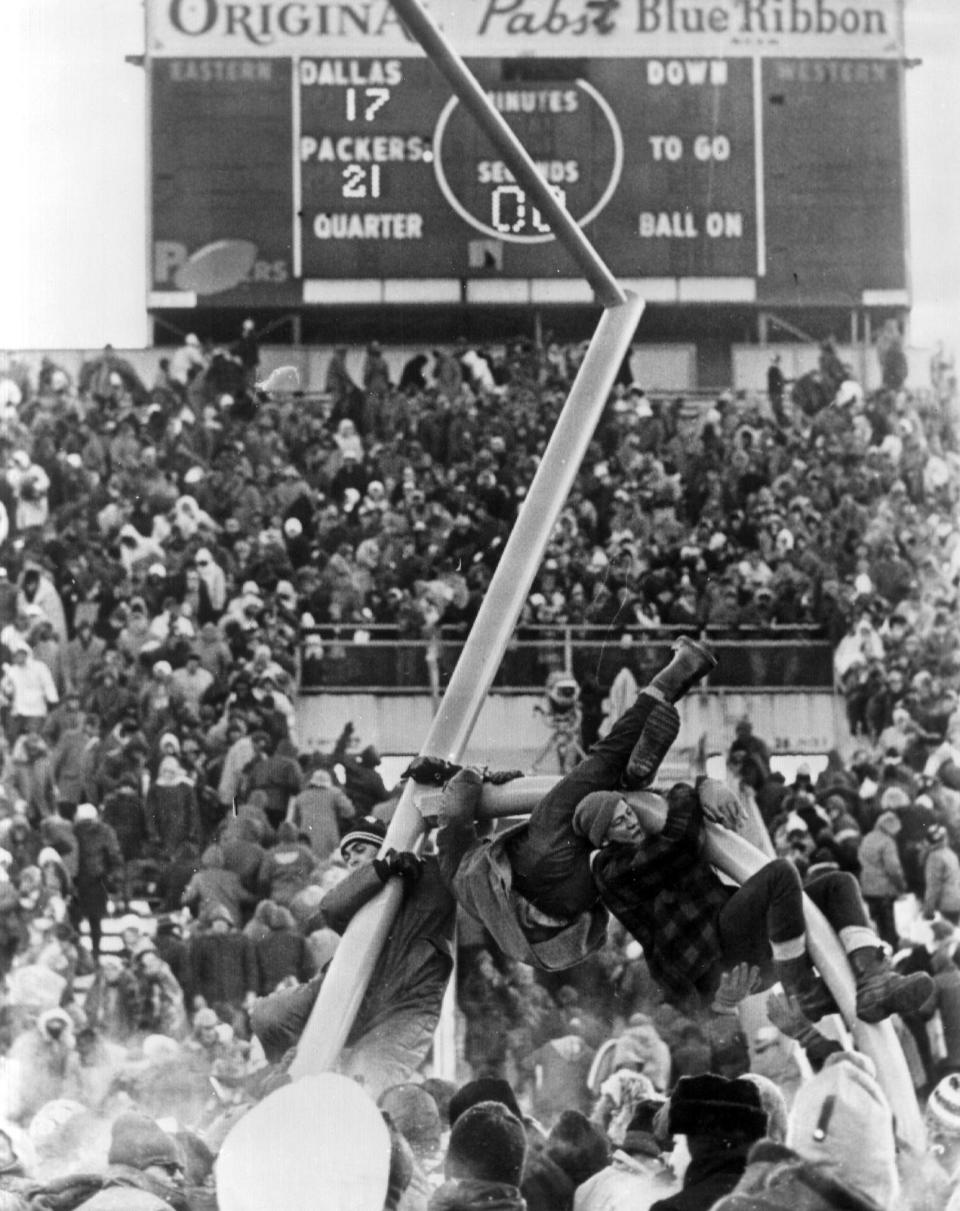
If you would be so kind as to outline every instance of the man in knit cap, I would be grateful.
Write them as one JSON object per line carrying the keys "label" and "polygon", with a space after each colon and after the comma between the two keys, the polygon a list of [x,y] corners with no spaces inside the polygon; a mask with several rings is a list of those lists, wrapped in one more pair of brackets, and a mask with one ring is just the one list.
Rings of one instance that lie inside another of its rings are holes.
{"label": "man in knit cap", "polygon": [[710,1004],[720,1013],[731,1009],[721,983],[724,973],[742,964],[759,968],[766,984],[778,978],[813,1022],[837,1009],[828,990],[814,971],[806,949],[803,892],[819,907],[839,937],[856,975],[857,1016],[873,1024],[895,1013],[913,1013],[928,1001],[934,986],[926,973],[903,976],[894,971],[869,920],[855,877],[845,872],[829,871],[802,886],[796,866],[787,859],[773,859],[736,889],[723,882],[702,855],[706,820],[728,827],[735,822],[738,806],[724,786],[704,778],[696,789],[680,782],[667,793],[665,813],[648,805],[624,816],[625,801],[612,808],[607,795],[596,807],[584,801],[573,820],[599,841],[606,817],[606,839],[592,861],[592,875],[604,904],[642,945],[651,974],[672,1004],[695,1009]]}
{"label": "man in knit cap", "polygon": [[681,637],[673,658],[579,765],[550,790],[536,806],[527,822],[498,834],[493,841],[480,838],[475,820],[483,779],[477,770],[456,768],[430,757],[414,761],[407,773],[418,782],[446,784],[439,810],[438,854],[442,871],[462,907],[485,926],[509,957],[552,971],[576,965],[605,942],[607,917],[590,873],[590,853],[633,818],[617,789],[648,787],[679,730],[679,716],[674,704],[717,662],[705,648]]}
{"label": "man in knit cap", "polygon": [[[363,1078],[367,1090],[376,1098],[391,1086],[412,1080],[430,1048],[451,968],[456,904],[441,877],[436,857],[390,851],[378,858],[387,827],[373,816],[359,817],[341,842],[340,853],[350,870],[348,876],[326,893],[314,915],[305,922],[305,934],[326,925],[342,934],[352,917],[393,877],[403,881],[403,897],[386,946],[381,953],[347,1039],[340,1069],[346,1074]],[[276,1060],[298,1042],[319,993],[322,974],[297,988],[277,992],[253,1004],[251,1024],[269,1060]]]}

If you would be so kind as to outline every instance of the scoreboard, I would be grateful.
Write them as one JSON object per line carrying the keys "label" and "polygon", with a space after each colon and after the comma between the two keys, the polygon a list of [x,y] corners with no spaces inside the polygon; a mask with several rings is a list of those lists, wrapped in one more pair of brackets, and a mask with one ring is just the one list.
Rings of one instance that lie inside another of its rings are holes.
{"label": "scoreboard", "polygon": [[[493,103],[530,153],[543,177],[620,279],[695,285],[706,298],[857,306],[871,298],[892,298],[906,289],[901,72],[892,6],[803,7],[799,1],[768,11],[861,25],[838,45],[810,34],[749,41],[674,35],[665,25],[694,8],[642,0],[635,9],[657,37],[616,39],[560,40],[561,55],[547,55],[543,37],[512,44],[480,37],[522,16],[570,20],[597,7],[532,0],[459,0],[458,17],[473,10],[473,36],[457,45]],[[554,298],[574,297],[580,274],[510,171],[431,63],[393,27],[371,30],[370,5],[354,6],[357,22],[367,12],[366,33],[332,37],[333,5],[229,5],[242,46],[213,27],[222,15],[215,0],[151,0],[147,61],[150,85],[151,256],[153,304],[176,305],[177,296],[263,305],[321,301],[324,282],[420,282],[422,298],[449,285],[507,279],[550,282]],[[279,12],[327,10],[327,36],[278,39]],[[761,0],[739,6],[730,0],[710,11],[730,14],[767,11]],[[606,21],[627,5],[607,4]]]}

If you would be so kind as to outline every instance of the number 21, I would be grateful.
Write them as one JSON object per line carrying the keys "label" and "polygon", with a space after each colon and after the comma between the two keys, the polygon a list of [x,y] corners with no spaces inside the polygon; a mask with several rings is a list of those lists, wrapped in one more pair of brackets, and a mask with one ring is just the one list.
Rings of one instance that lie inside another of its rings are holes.
{"label": "number 21", "polygon": [[359,199],[370,197],[380,198],[380,166],[376,164],[371,165],[369,170],[358,164],[350,164],[341,172],[344,182],[341,195],[346,198]]}

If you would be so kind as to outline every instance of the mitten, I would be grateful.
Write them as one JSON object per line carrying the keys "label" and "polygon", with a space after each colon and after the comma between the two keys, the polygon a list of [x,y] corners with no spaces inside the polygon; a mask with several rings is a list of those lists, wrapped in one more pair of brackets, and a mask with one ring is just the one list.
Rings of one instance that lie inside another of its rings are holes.
{"label": "mitten", "polygon": [[373,868],[381,882],[385,883],[392,877],[400,877],[405,881],[414,882],[418,880],[422,874],[422,862],[414,853],[407,851],[398,852],[390,848],[383,857],[375,859],[372,864]]}
{"label": "mitten", "polygon": [[441,787],[448,781],[460,770],[460,766],[437,757],[425,756],[419,756],[412,761],[402,774],[401,778],[409,778],[418,784]]}
{"label": "mitten", "polygon": [[484,768],[483,775],[483,781],[488,784],[495,785],[502,785],[508,782],[524,776],[523,771],[519,770],[508,770],[492,771]]}

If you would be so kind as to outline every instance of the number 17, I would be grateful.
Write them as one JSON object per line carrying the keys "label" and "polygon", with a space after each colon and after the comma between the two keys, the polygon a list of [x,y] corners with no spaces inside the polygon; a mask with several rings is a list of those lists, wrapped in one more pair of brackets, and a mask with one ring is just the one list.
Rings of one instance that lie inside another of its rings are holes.
{"label": "number 17", "polygon": [[[379,109],[386,104],[390,97],[390,92],[389,88],[367,87],[362,90],[363,96],[366,100],[363,110],[363,119],[368,122],[372,120]],[[358,116],[357,97],[358,89],[351,87],[346,90],[346,117],[348,121],[356,121]]]}

